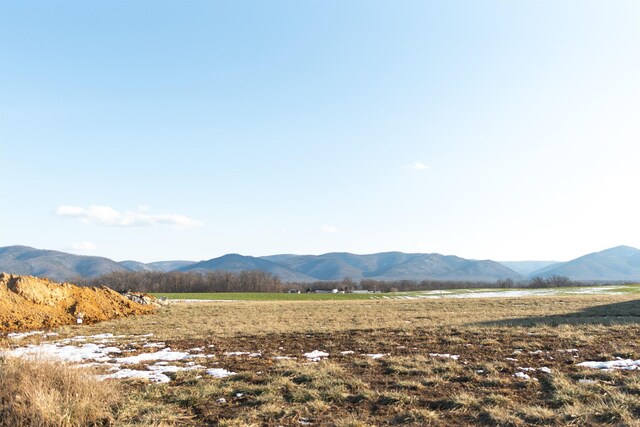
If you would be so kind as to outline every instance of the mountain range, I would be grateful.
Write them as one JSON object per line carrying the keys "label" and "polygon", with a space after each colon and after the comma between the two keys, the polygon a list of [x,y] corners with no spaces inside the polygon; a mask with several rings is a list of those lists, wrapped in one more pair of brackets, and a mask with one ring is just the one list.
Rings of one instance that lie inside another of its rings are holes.
{"label": "mountain range", "polygon": [[631,281],[640,280],[640,250],[627,246],[620,246],[585,255],[570,261],[552,264],[532,272],[531,276],[547,277],[554,276],[565,276],[575,280],[596,280],[604,278],[600,280]]}
{"label": "mountain range", "polygon": [[472,260],[450,255],[415,253],[389,252],[361,255],[343,252],[328,253],[321,255],[304,255],[284,254],[256,257],[231,254],[203,261],[165,261],[146,263],[130,260],[118,262],[102,257],[76,255],[58,251],[37,249],[25,246],[8,246],[0,248],[0,271],[46,277],[60,281],[72,281],[79,278],[96,277],[106,273],[135,271],[144,272],[168,272],[173,271],[202,273],[218,270],[237,272],[248,270],[262,270],[276,275],[285,282],[303,282],[341,280],[347,277],[356,281],[364,279],[385,280],[424,280],[493,281],[506,279],[521,280],[533,277],[566,276],[573,280],[616,281],[627,281],[640,280],[640,250],[625,245],[586,255],[567,262],[539,261],[496,262],[489,260]]}

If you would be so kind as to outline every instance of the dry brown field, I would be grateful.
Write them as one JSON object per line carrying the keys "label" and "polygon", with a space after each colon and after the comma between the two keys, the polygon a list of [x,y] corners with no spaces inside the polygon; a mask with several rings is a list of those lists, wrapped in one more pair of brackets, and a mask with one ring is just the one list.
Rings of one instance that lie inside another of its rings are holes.
{"label": "dry brown field", "polygon": [[[208,368],[222,368],[237,373],[226,378],[214,378],[196,369],[171,373],[169,383],[152,384],[145,380],[109,380],[95,383],[96,389],[104,388],[112,398],[92,398],[97,417],[85,417],[78,423],[71,414],[56,423],[43,414],[28,413],[38,399],[52,399],[17,390],[0,392],[3,415],[14,414],[14,421],[28,425],[204,426],[356,426],[397,425],[582,426],[597,425],[640,426],[640,370],[604,370],[578,366],[578,362],[640,358],[640,301],[636,296],[576,295],[556,297],[342,301],[176,303],[153,314],[81,326],[60,327],[55,337],[31,336],[18,341],[0,337],[0,345],[9,348],[79,336],[113,333],[116,345],[134,355],[159,349],[143,346],[137,337],[153,334],[148,340],[178,351],[203,348],[212,356],[197,362]],[[6,358],[0,366],[2,381],[13,384],[17,375],[31,369],[13,358]],[[318,350],[329,354],[318,361],[311,361],[302,354]],[[74,370],[79,377],[102,373],[99,368]],[[28,404],[18,405],[16,399],[29,400]],[[235,352],[260,353],[231,355]],[[19,363],[21,369],[9,369]]]}

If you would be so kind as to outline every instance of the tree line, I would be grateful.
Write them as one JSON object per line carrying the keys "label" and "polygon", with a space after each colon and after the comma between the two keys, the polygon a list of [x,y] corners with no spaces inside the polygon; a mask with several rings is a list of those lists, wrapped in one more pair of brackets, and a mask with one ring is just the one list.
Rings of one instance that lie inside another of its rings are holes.
{"label": "tree line", "polygon": [[285,292],[289,291],[312,292],[319,290],[329,291],[335,289],[346,292],[360,291],[383,292],[395,292],[481,288],[545,288],[575,286],[582,286],[596,283],[575,282],[566,277],[556,276],[545,278],[536,277],[526,281],[515,281],[511,279],[505,279],[494,281],[430,280],[393,280],[387,281],[367,279],[355,281],[347,277],[338,281],[320,281],[308,283],[299,283],[283,282],[272,273],[256,270],[239,272],[219,271],[211,271],[204,274],[188,272],[113,272],[94,278],[80,280],[79,284],[87,286],[98,286],[105,285],[119,292],[134,291],[150,293],[188,293],[211,292]]}
{"label": "tree line", "polygon": [[205,274],[182,272],[113,272],[94,278],[82,280],[80,284],[87,286],[100,286],[104,285],[118,292],[132,291],[150,293],[188,293],[211,292],[282,292],[286,289],[278,277],[270,273],[262,271],[243,271],[238,273],[225,271],[212,271]]}

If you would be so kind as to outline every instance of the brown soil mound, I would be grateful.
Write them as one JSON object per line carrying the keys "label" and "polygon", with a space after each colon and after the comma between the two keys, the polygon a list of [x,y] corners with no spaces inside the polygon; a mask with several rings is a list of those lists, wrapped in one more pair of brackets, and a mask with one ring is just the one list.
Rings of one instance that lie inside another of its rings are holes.
{"label": "brown soil mound", "polygon": [[0,273],[0,331],[7,331],[45,329],[66,324],[75,324],[80,317],[84,323],[92,323],[130,315],[150,313],[154,311],[154,305],[142,305],[128,299],[116,292],[106,287],[81,287],[68,283],[58,284],[46,279],[29,276],[22,276]]}

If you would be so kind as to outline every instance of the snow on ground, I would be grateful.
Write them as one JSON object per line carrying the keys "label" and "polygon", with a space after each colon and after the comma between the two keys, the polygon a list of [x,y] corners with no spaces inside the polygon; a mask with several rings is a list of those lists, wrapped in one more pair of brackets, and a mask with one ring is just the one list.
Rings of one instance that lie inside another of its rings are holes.
{"label": "snow on ground", "polygon": [[311,361],[319,361],[324,357],[328,357],[329,353],[317,350],[314,350],[314,351],[302,354]]}
{"label": "snow on ground", "polygon": [[38,335],[43,335],[44,337],[57,336],[58,334],[54,332],[45,333],[44,331],[29,331],[31,332],[13,333],[9,333],[7,334],[7,338],[13,339],[15,340],[19,340],[29,336]]}
{"label": "snow on ground", "polygon": [[611,361],[589,361],[581,362],[576,365],[595,369],[610,370],[616,369],[625,370],[640,370],[640,360],[624,359],[618,359]]}
{"label": "snow on ground", "polygon": [[236,351],[232,352],[226,352],[222,354],[225,356],[241,356],[245,355],[251,357],[260,357],[262,356],[261,352],[253,352],[239,351]]}
{"label": "snow on ground", "polygon": [[449,358],[454,360],[458,360],[460,356],[459,355],[447,354],[433,353],[429,353],[429,356],[434,357],[445,358]]}
{"label": "snow on ground", "polygon": [[[139,352],[141,348],[153,348],[165,343],[153,343],[140,345],[153,334],[143,335],[119,336],[115,337],[111,334],[98,334],[91,336],[78,336],[57,341],[23,346],[0,352],[0,356],[18,357],[28,359],[40,359],[57,360],[73,364],[78,367],[100,367],[108,369],[108,373],[96,376],[97,380],[131,378],[140,378],[147,379],[152,382],[163,383],[170,381],[170,377],[165,374],[191,370],[203,370],[207,368],[188,359],[216,357],[212,354],[193,354],[189,352],[203,348],[195,348],[188,351],[175,351],[167,347],[154,352],[141,353],[129,356],[122,356],[123,350],[115,346],[106,346],[104,342],[113,341],[117,338],[129,338],[128,346],[134,345],[137,349],[128,349],[123,351]],[[210,375],[223,378],[225,373],[234,374],[217,367]],[[122,365],[146,365],[146,369],[141,370],[122,368]],[[41,331],[34,331],[38,333],[25,333],[24,336],[35,335],[43,335]],[[175,365],[176,361],[183,365]]]}
{"label": "snow on ground", "polygon": [[168,376],[161,372],[153,371],[146,371],[126,369],[122,369],[114,372],[110,374],[100,375],[96,377],[100,380],[111,379],[122,379],[137,378],[146,379],[152,382],[161,383],[167,383],[171,381],[171,380]]}
{"label": "snow on ground", "polygon": [[375,359],[379,359],[385,356],[387,354],[374,353],[376,354],[361,354],[364,356],[371,357],[369,358]]}
{"label": "snow on ground", "polygon": [[222,368],[211,368],[213,369],[208,369],[206,370],[206,374],[218,378],[225,378],[236,374],[237,373],[229,371]]}
{"label": "snow on ground", "polygon": [[161,360],[164,361],[178,361],[186,359],[192,357],[189,352],[185,352],[173,351],[168,347],[163,349],[156,352],[150,353],[142,353],[134,356],[130,356],[116,359],[117,363],[132,364],[136,364],[144,362]]}
{"label": "snow on ground", "polygon": [[5,352],[9,356],[28,358],[39,358],[52,359],[75,363],[87,361],[106,362],[112,360],[111,353],[121,353],[120,349],[116,347],[106,347],[101,344],[86,343],[79,346],[69,346],[71,345],[60,346],[56,344],[46,343],[38,345],[29,345],[25,347],[19,347]]}
{"label": "snow on ground", "polygon": [[526,372],[533,372],[538,371],[550,374],[552,373],[551,369],[547,367],[534,368],[530,367],[517,367],[517,369]]}
{"label": "snow on ground", "polygon": [[[489,298],[512,297],[544,296],[551,295],[582,294],[617,294],[625,291],[625,288],[620,286],[594,286],[592,287],[576,287],[543,289],[515,289],[495,290],[485,289],[479,290],[467,289],[456,292],[438,291],[426,291],[411,295],[412,297],[421,298]],[[399,296],[398,298],[403,298],[406,296]]]}
{"label": "snow on ground", "polygon": [[531,378],[529,375],[522,372],[516,372],[514,375],[514,377],[524,380],[530,380]]}
{"label": "snow on ground", "polygon": [[144,348],[163,348],[165,347],[165,343],[163,342],[159,342],[155,343],[147,343],[142,346]]}

